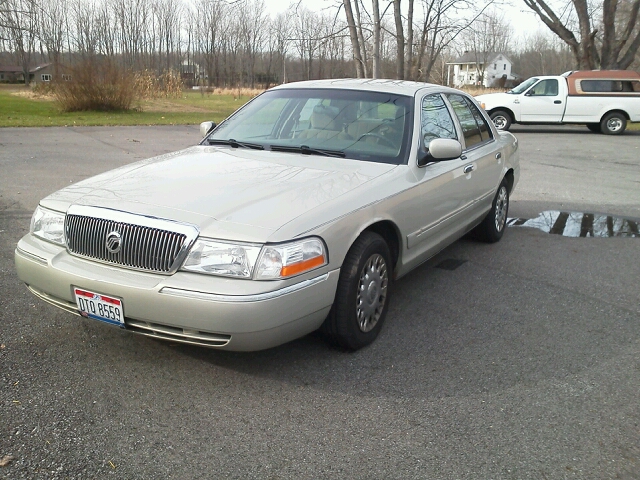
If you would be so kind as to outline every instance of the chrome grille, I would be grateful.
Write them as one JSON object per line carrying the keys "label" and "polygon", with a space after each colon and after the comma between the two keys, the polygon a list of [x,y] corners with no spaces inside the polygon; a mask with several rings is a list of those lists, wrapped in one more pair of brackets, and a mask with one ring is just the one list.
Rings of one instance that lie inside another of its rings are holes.
{"label": "chrome grille", "polygon": [[[124,212],[93,207],[72,206],[67,213],[65,221],[65,231],[67,247],[72,254],[132,269],[161,273],[172,273],[179,267],[191,244],[197,235],[197,231],[195,227],[165,220],[129,214]],[[107,237],[115,232],[119,235],[119,250],[113,254],[108,247]]]}

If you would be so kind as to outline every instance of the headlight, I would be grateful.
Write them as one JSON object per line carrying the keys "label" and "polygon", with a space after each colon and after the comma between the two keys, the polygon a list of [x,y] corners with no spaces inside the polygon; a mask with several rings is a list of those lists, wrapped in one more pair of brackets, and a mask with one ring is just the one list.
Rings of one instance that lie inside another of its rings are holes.
{"label": "headlight", "polygon": [[327,254],[323,242],[317,238],[310,238],[304,240],[278,245],[265,245],[263,249],[256,267],[255,279],[260,280],[286,278],[306,272],[327,264]]}
{"label": "headlight", "polygon": [[30,227],[30,233],[42,239],[65,246],[64,226],[65,214],[46,209],[38,205],[32,217]]}
{"label": "headlight", "polygon": [[217,275],[245,278],[251,278],[256,260],[260,252],[260,246],[252,245],[232,244],[213,240],[199,239],[194,244],[190,251],[188,256],[183,265],[184,270]]}
{"label": "headlight", "polygon": [[195,242],[188,255],[183,265],[183,270],[209,274],[259,280],[270,280],[286,278],[301,274],[327,264],[327,254],[323,242],[317,237],[278,245],[267,245],[263,246],[248,244],[235,244],[205,239],[200,239]]}

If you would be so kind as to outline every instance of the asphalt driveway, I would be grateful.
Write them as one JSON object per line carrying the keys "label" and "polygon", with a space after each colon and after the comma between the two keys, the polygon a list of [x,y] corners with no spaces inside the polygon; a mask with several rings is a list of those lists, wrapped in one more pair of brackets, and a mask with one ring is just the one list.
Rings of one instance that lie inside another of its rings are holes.
{"label": "asphalt driveway", "polygon": [[[173,127],[133,127],[0,129],[0,465],[0,478],[382,478],[477,479],[640,478],[640,238],[570,238],[524,227],[510,227],[500,243],[486,246],[464,238],[397,283],[384,330],[374,345],[352,354],[330,349],[316,334],[268,351],[240,354],[170,344],[134,335],[62,312],[34,298],[18,280],[13,267],[13,251],[19,238],[28,231],[30,215],[41,197],[74,181],[132,161],[197,143],[198,127]],[[610,214],[640,219],[640,134],[632,131],[618,138],[592,134],[585,128],[514,127],[521,148],[522,175],[511,205],[510,217],[532,218],[544,210]]]}

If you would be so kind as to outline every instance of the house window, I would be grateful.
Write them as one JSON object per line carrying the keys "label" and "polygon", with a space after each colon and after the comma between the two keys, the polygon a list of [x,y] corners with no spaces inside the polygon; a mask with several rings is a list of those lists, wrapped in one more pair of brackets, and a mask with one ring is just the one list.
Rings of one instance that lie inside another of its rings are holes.
{"label": "house window", "polygon": [[506,65],[507,67],[506,62],[503,66],[503,70],[506,70]]}
{"label": "house window", "polygon": [[497,68],[497,64],[494,63],[493,68],[495,71]]}
{"label": "house window", "polygon": [[62,76],[61,76],[64,81],[71,81],[71,75],[69,74],[62,74]]}
{"label": "house window", "polygon": [[52,75],[50,74],[41,74],[41,79],[43,82],[47,82],[51,81],[52,77]]}

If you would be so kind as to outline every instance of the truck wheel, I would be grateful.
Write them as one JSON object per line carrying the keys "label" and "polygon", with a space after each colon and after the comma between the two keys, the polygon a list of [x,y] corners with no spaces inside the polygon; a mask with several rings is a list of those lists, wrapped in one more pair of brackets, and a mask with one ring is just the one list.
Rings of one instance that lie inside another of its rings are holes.
{"label": "truck wheel", "polygon": [[591,123],[586,125],[589,130],[595,133],[599,133],[602,131],[599,123]]}
{"label": "truck wheel", "polygon": [[502,131],[508,131],[511,125],[512,121],[511,117],[506,111],[498,110],[493,112],[490,116],[497,130]]}
{"label": "truck wheel", "polygon": [[611,112],[604,116],[600,124],[602,133],[609,135],[617,135],[622,134],[625,130],[627,125],[627,121],[626,117],[622,114],[618,112]]}

